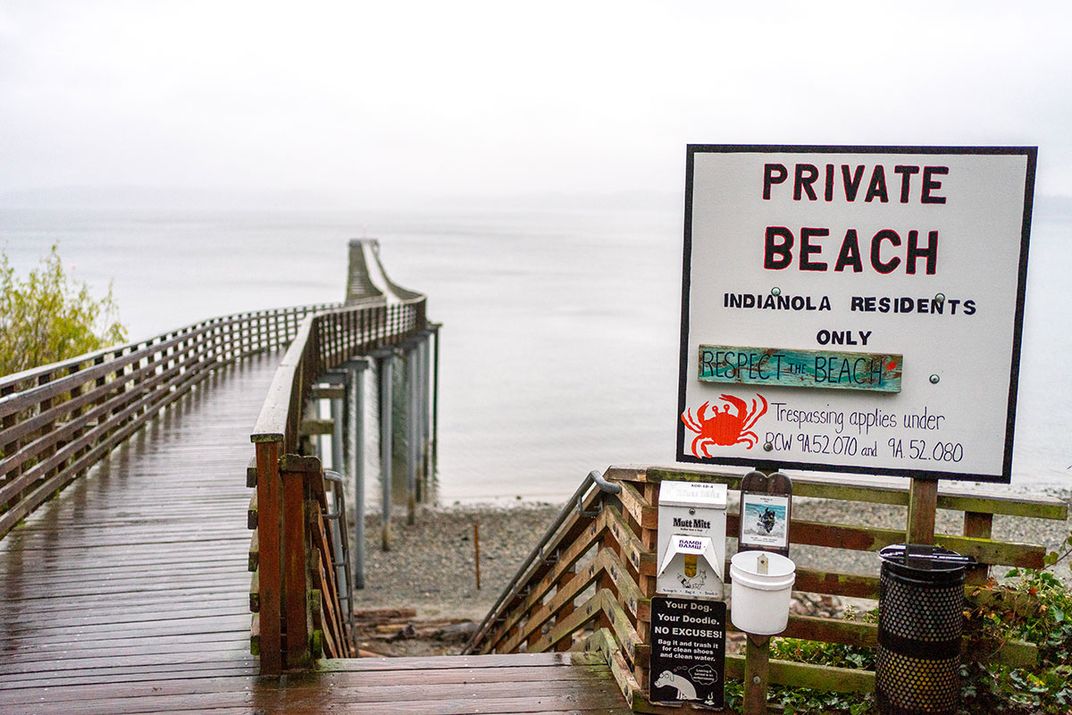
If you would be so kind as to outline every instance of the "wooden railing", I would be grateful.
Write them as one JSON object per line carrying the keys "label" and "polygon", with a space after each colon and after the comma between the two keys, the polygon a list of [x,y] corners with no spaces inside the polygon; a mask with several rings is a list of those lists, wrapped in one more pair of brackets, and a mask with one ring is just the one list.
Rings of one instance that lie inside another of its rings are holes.
{"label": "wooden railing", "polygon": [[[621,488],[617,494],[597,488],[591,481],[567,505],[562,515],[521,569],[466,647],[466,653],[500,653],[584,649],[602,653],[627,699],[636,711],[661,712],[647,700],[650,617],[650,599],[655,595],[657,518],[660,483],[664,480],[700,481],[727,484],[732,491],[740,488],[739,475],[671,468],[610,468],[605,480]],[[990,538],[993,515],[1065,520],[1068,506],[1058,499],[1024,499],[942,489],[937,496],[937,508],[963,513],[963,534],[932,534],[934,542],[978,559],[979,564],[969,575],[967,589],[980,589],[992,565],[1042,568],[1045,551],[1043,546],[1003,542]],[[816,522],[793,518],[790,531],[791,543],[870,552],[906,540],[906,531],[859,524]],[[831,691],[874,691],[874,671],[837,668],[771,659],[767,676],[772,683]],[[794,496],[908,507],[908,488],[851,482],[843,478],[826,480],[797,477],[793,483]],[[870,622],[792,615],[783,636],[868,647],[877,644],[877,627]],[[877,557],[873,573],[861,575],[798,566],[795,591],[878,599]],[[1037,656],[1034,644],[1007,640],[991,657],[1013,665],[1033,665]],[[744,673],[744,655],[729,655],[726,666],[727,677],[741,679]],[[729,514],[728,534],[737,533],[738,515]]]}
{"label": "wooden railing", "polygon": [[216,369],[248,355],[284,345],[292,339],[307,315],[333,306],[315,305],[243,313],[206,320],[141,341],[96,351],[64,361],[0,378],[0,537],[7,533],[33,510],[104,457],[154,415],[180,398]]}
{"label": "wooden railing", "polygon": [[347,307],[305,318],[276,373],[251,438],[255,445],[255,462],[250,468],[250,481],[256,488],[251,509],[252,538],[250,564],[254,571],[251,598],[252,611],[251,644],[263,674],[306,668],[318,656],[345,657],[352,654],[350,635],[344,623],[330,544],[333,538],[346,538],[345,534],[333,534],[338,522],[324,519],[327,509],[323,468],[310,443],[302,438],[301,427],[317,377],[351,359],[399,343],[426,328],[425,297],[417,296],[397,303]]}

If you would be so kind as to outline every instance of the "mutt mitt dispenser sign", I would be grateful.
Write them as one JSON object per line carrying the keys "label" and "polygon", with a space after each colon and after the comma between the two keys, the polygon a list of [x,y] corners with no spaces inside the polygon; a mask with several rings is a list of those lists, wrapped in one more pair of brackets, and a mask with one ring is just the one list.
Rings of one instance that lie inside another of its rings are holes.
{"label": "mutt mitt dispenser sign", "polygon": [[1009,482],[1036,148],[725,146],[693,146],[688,148],[678,419],[678,460],[688,462],[903,475],[924,472],[933,477]]}

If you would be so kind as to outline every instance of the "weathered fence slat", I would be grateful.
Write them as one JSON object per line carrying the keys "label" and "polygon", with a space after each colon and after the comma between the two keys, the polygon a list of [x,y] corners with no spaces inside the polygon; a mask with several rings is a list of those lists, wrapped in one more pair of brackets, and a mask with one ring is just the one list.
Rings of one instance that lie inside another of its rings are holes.
{"label": "weathered fence slat", "polygon": [[[740,487],[739,476],[678,468],[610,467],[605,477],[621,490],[617,493],[591,489],[578,504],[576,495],[564,509],[558,527],[548,533],[466,647],[466,652],[499,653],[583,647],[604,657],[625,697],[638,712],[663,712],[667,709],[647,702],[647,673],[651,652],[647,639],[657,563],[655,554],[659,485],[663,479],[708,481]],[[982,572],[991,564],[1041,566],[1044,548],[1036,545],[1004,542],[990,538],[993,514],[1027,515],[1064,520],[1068,508],[1056,499],[1015,500],[934,489],[934,483],[917,485],[917,503],[930,508],[965,509],[964,534],[933,534],[934,542],[979,559]],[[904,530],[793,519],[790,531],[792,543],[870,551],[905,540],[909,533],[907,518]],[[766,666],[768,682],[833,691],[866,692],[874,689],[874,672],[772,660]],[[860,501],[906,507],[913,501],[907,486],[871,484],[838,477],[838,483],[794,479],[794,494],[818,498]],[[877,644],[877,627],[870,623],[830,618],[792,615],[783,636],[870,648]],[[878,595],[877,560],[874,574],[846,574],[798,566],[795,591],[876,599]],[[995,645],[988,659],[1019,668],[1036,662],[1038,649],[1031,643],[1012,641]],[[745,657],[731,654],[727,659],[727,677],[744,677]],[[735,533],[740,522],[737,514],[727,515],[728,534]],[[927,537],[928,518],[920,518],[915,533]],[[975,594],[981,587],[970,584],[965,588]],[[555,554],[558,560],[547,563],[546,554]]]}

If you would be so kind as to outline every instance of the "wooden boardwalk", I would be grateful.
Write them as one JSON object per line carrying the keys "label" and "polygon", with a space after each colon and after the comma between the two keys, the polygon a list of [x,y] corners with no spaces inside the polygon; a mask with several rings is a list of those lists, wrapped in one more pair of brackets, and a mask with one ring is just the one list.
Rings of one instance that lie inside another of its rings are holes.
{"label": "wooden boardwalk", "polygon": [[577,711],[611,712],[622,706],[622,697],[607,668],[583,657],[555,654],[329,661],[323,672],[261,679],[249,650],[249,625],[246,510],[251,491],[245,487],[245,471],[253,450],[248,436],[276,367],[274,355],[256,356],[221,370],[112,454],[110,458],[44,506],[0,542],[0,713],[300,712],[441,713]]}

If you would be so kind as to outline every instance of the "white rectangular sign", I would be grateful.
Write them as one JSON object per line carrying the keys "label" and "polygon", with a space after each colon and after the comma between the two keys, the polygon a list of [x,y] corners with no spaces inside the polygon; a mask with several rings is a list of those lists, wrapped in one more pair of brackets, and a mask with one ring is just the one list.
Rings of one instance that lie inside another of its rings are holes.
{"label": "white rectangular sign", "polygon": [[678,461],[773,468],[777,467],[1009,482],[1036,149],[1032,147],[843,147],[690,145],[688,149],[677,443]]}

